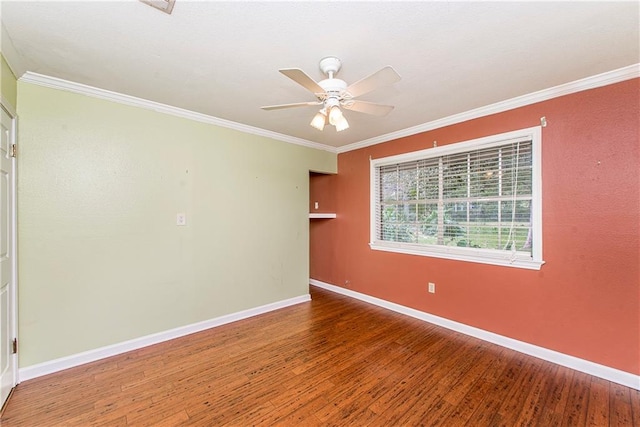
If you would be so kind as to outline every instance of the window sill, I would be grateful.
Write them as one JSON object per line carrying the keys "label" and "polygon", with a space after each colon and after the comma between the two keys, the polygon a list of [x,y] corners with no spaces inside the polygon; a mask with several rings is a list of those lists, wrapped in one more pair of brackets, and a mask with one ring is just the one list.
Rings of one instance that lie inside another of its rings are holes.
{"label": "window sill", "polygon": [[506,257],[504,253],[493,253],[490,251],[462,251],[458,248],[453,247],[431,248],[427,248],[417,245],[374,242],[369,244],[372,250],[377,250],[405,254],[440,258],[461,261],[480,263],[494,265],[511,267],[534,270],[539,270],[544,263],[544,261],[533,260],[529,258],[521,257],[517,257],[513,259]]}

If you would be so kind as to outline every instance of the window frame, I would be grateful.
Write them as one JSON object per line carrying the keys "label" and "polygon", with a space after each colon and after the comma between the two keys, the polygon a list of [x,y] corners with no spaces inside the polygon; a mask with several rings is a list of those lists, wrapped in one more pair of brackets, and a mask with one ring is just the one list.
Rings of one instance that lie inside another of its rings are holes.
{"label": "window frame", "polygon": [[[544,263],[542,255],[542,164],[541,153],[542,137],[541,126],[532,127],[422,150],[370,160],[370,236],[369,245],[372,250],[376,250],[406,254],[424,256],[528,269],[539,270]],[[379,196],[376,192],[376,172],[377,168],[401,163],[440,157],[453,154],[459,154],[480,149],[492,148],[520,141],[532,141],[532,213],[531,217],[532,237],[532,256],[500,250],[448,246],[384,241],[377,238],[376,214],[379,204]]]}

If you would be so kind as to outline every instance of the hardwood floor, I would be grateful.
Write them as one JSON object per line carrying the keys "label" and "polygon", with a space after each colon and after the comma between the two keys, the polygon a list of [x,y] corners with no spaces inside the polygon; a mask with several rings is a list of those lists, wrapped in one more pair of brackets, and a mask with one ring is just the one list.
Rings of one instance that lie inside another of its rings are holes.
{"label": "hardwood floor", "polygon": [[2,426],[248,426],[253,425],[344,426],[640,426],[640,392],[475,339],[339,295],[311,287],[312,301],[25,382],[18,386],[2,417]]}

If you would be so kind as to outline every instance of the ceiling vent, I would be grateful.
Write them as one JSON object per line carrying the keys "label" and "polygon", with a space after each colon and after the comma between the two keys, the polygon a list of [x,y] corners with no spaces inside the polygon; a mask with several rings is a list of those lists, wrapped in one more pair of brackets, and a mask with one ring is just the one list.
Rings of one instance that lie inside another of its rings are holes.
{"label": "ceiling vent", "polygon": [[175,0],[138,0],[140,1],[151,6],[168,14],[171,14],[174,6]]}

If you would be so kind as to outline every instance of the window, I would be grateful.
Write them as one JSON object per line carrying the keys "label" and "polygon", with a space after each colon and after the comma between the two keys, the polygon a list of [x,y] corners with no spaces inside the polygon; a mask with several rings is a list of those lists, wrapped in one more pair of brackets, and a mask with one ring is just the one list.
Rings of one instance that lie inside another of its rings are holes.
{"label": "window", "polygon": [[371,249],[533,269],[539,269],[544,262],[542,257],[541,202],[541,135],[540,126],[460,143],[384,158],[371,160]]}

